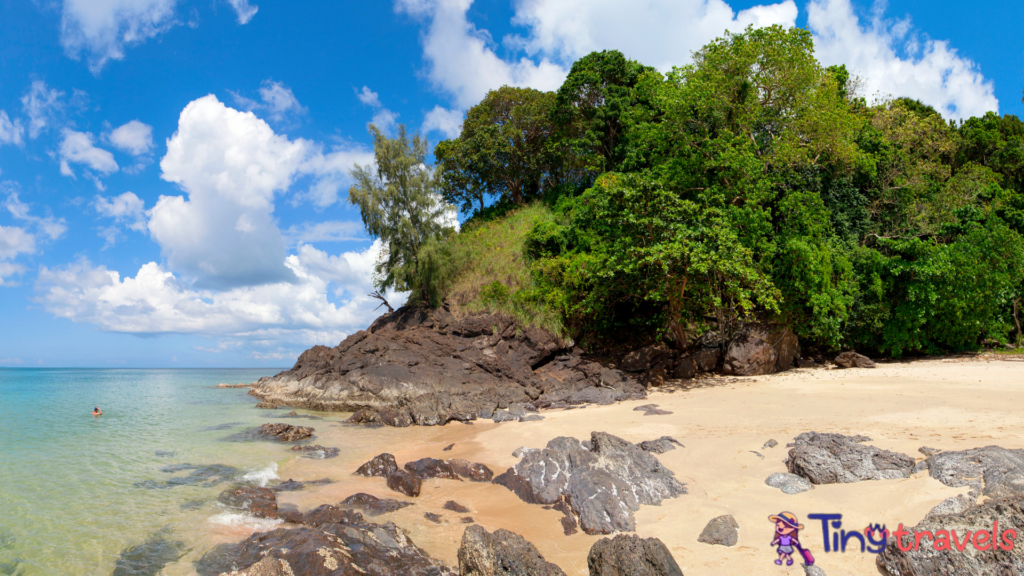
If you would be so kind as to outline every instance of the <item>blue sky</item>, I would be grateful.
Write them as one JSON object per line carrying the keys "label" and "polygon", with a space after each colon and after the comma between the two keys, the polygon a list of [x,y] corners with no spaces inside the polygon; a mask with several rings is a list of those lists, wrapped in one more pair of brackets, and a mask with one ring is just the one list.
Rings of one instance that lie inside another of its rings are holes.
{"label": "blue sky", "polygon": [[1018,29],[1023,10],[1009,1],[964,3],[892,1],[887,5],[834,0],[770,3],[712,0],[513,0],[398,0],[391,2],[271,2],[264,0],[0,0],[0,326],[0,366],[287,366],[311,344],[333,344],[372,321],[376,302],[366,297],[379,247],[366,238],[355,209],[345,203],[352,164],[369,162],[368,121],[392,130],[398,122],[426,133],[432,142],[457,135],[463,111],[491,89],[510,84],[556,89],[573,60],[593,50],[614,48],[662,70],[688,62],[690,53],[725,30],[778,23],[811,28],[819,56],[825,64],[844,63],[860,77],[866,97],[911,96],[929,103],[953,119],[992,111],[1023,114],[1024,52]]}

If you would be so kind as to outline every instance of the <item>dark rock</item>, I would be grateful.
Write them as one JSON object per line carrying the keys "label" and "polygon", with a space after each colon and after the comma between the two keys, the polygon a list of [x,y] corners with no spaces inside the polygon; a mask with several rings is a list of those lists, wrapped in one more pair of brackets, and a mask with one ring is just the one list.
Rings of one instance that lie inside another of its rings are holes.
{"label": "dark rock", "polygon": [[420,494],[422,480],[414,474],[401,470],[397,470],[386,477],[387,486],[393,490],[400,492],[408,496],[415,497]]}
{"label": "dark rock", "polygon": [[848,351],[840,354],[834,359],[834,363],[841,368],[850,368],[854,367],[865,368],[875,368],[876,364],[867,357],[852,351]]}
{"label": "dark rock", "polygon": [[495,409],[543,401],[553,404],[609,403],[645,397],[644,387],[633,378],[582,357],[582,353],[545,330],[519,327],[507,316],[485,314],[456,318],[445,309],[431,310],[406,307],[378,318],[369,329],[350,336],[336,347],[315,346],[302,354],[292,369],[255,383],[249,393],[268,403],[320,410],[354,412],[349,422],[395,426],[436,425],[493,416]]}
{"label": "dark rock", "polygon": [[442,524],[442,518],[439,514],[428,512],[426,512],[423,517],[430,521],[438,524]]}
{"label": "dark rock", "polygon": [[637,407],[632,410],[637,411],[644,411],[644,416],[661,415],[668,415],[673,414],[673,412],[664,410],[659,408],[657,404],[648,404]]}
{"label": "dark rock", "polygon": [[157,450],[159,451],[155,451],[155,455],[158,457],[173,457],[176,453],[176,451]]}
{"label": "dark rock", "polygon": [[304,453],[303,456],[312,459],[326,459],[335,457],[340,454],[340,449],[333,447],[330,448],[318,445],[303,445],[301,446],[294,446],[290,449],[293,451],[300,451]]}
{"label": "dark rock", "polygon": [[281,423],[275,423],[271,424],[264,424],[260,426],[255,430],[256,434],[275,439],[282,442],[294,442],[304,440],[313,436],[314,429],[310,427],[297,426]]}
{"label": "dark rock", "polygon": [[643,539],[635,535],[618,535],[613,538],[603,538],[593,545],[588,555],[589,576],[683,576],[683,573],[665,545],[657,538]]}
{"label": "dark rock", "polygon": [[475,522],[475,521],[472,517],[468,516],[464,517],[463,516],[460,520],[461,523],[466,524],[471,524]]}
{"label": "dark rock", "polygon": [[316,486],[325,485],[333,483],[332,479],[326,478],[308,481],[296,481],[292,479],[287,480],[271,487],[271,490],[278,492],[297,491],[302,490],[308,486]]}
{"label": "dark rock", "polygon": [[490,482],[493,477],[493,473],[486,465],[478,463],[473,463],[463,459],[450,459],[445,462],[460,476],[476,482]]}
{"label": "dark rock", "polygon": [[520,458],[526,454],[532,452],[540,450],[535,448],[530,448],[522,446],[512,452],[512,456],[516,458]]}
{"label": "dark rock", "polygon": [[809,490],[814,489],[814,485],[804,478],[791,473],[773,473],[765,480],[765,484],[779,489],[786,494],[798,494]]}
{"label": "dark rock", "polygon": [[454,446],[454,444],[451,444],[443,448],[443,451],[447,452],[452,450]]}
{"label": "dark rock", "polygon": [[628,372],[639,372],[646,371],[652,368],[657,361],[666,353],[666,349],[656,346],[650,346],[628,353],[619,364],[619,368]]}
{"label": "dark rock", "polygon": [[276,558],[267,557],[242,571],[233,571],[225,573],[224,576],[294,576],[291,566],[284,560]]}
{"label": "dark rock", "polygon": [[189,474],[184,476],[174,477],[162,482],[148,480],[135,483],[136,487],[151,489],[165,489],[188,485],[202,485],[206,487],[212,487],[224,482],[233,480],[239,475],[239,470],[234,467],[220,464],[206,465],[194,465],[186,463],[166,466],[160,471],[172,474],[178,472],[188,470]]}
{"label": "dark rock", "polygon": [[[1007,550],[1002,536],[1006,530],[1014,530],[1018,535],[1024,532],[1024,500],[1017,498],[991,500],[958,513],[929,516],[913,528],[906,528],[911,534],[903,536],[903,545],[908,551],[901,550],[894,535],[890,537],[883,552],[877,556],[876,563],[881,573],[893,576],[1013,576],[1024,574],[1024,547],[1015,542],[1011,550]],[[962,550],[951,542],[954,534],[959,542],[964,543],[968,533],[989,533],[989,538],[982,541],[983,551],[976,548],[977,540],[964,546]],[[913,550],[914,532],[931,531],[933,538],[923,537],[917,550]],[[999,536],[996,540],[1000,549],[991,550],[991,534],[997,524]],[[947,549],[935,550],[936,545],[942,542],[941,531],[949,535]]]}
{"label": "dark rock", "polygon": [[762,449],[774,448],[778,445],[777,441],[773,439],[769,439],[762,447]]}
{"label": "dark rock", "polygon": [[758,456],[758,457],[763,459],[764,457],[762,454],[756,451],[749,451],[752,453]]}
{"label": "dark rock", "polygon": [[686,493],[685,486],[675,479],[673,472],[663,467],[657,458],[631,443],[606,433],[592,432],[589,448],[575,438],[559,437],[550,441],[545,449],[526,453],[520,462],[493,481],[510,489],[526,502],[551,505],[564,499],[587,534],[606,534],[635,528],[634,512],[641,505],[659,505],[662,499],[675,497]]}
{"label": "dark rock", "polygon": [[[292,411],[284,415],[276,416],[276,417],[280,418],[294,418],[316,420],[322,420],[323,418],[319,416],[309,415],[299,415],[296,411]],[[271,415],[270,417],[275,417],[275,416]]]}
{"label": "dark rock", "polygon": [[218,496],[218,502],[229,507],[246,511],[256,517],[274,519],[278,518],[276,496],[272,489],[252,486],[242,486],[226,490]]}
{"label": "dark rock", "polygon": [[450,500],[443,505],[444,509],[453,511],[459,513],[466,513],[470,511],[469,509],[462,505],[454,501]]}
{"label": "dark rock", "polygon": [[691,356],[687,355],[677,359],[672,372],[672,376],[677,379],[692,379],[697,373],[699,368],[696,361]]}
{"label": "dark rock", "polygon": [[492,420],[497,423],[514,421],[518,421],[520,419],[518,417],[512,414],[506,409],[498,409],[494,414]]}
{"label": "dark rock", "polygon": [[719,347],[707,347],[697,349],[688,356],[694,363],[700,372],[711,372],[715,371],[722,356],[722,349]]}
{"label": "dark rock", "polygon": [[393,499],[383,499],[364,493],[357,493],[347,498],[337,505],[340,507],[360,510],[369,516],[377,516],[383,514],[392,512],[413,505],[411,502],[405,502]]}
{"label": "dark rock", "polygon": [[727,546],[734,546],[738,541],[738,530],[739,526],[735,519],[730,515],[723,515],[710,520],[699,536],[697,541],[708,544]]}
{"label": "dark rock", "polygon": [[214,546],[204,552],[200,558],[192,564],[196,572],[199,576],[219,576],[225,573],[229,574],[233,571],[237,569],[237,557],[241,546],[237,543],[223,543]]}
{"label": "dark rock", "polygon": [[789,452],[788,466],[789,472],[806,478],[815,484],[848,483],[869,480],[908,478],[914,465],[914,459],[906,455],[860,444],[860,437],[850,437],[839,434],[808,432],[795,437],[795,445]]}
{"label": "dark rock", "polygon": [[197,510],[201,508],[205,504],[206,500],[202,499],[196,499],[194,500],[189,500],[182,503],[179,507],[181,511],[190,510]]}
{"label": "dark rock", "polygon": [[318,527],[329,524],[336,524],[351,525],[363,522],[363,517],[359,512],[332,505],[325,504],[320,506],[304,515],[299,518],[299,523],[309,526]]}
{"label": "dark rock", "polygon": [[640,442],[638,445],[642,450],[656,454],[660,454],[675,449],[676,445],[683,447],[683,445],[675,439],[669,436],[663,436],[660,438],[655,440],[651,440]]}
{"label": "dark rock", "polygon": [[922,454],[927,457],[933,456],[943,451],[942,450],[928,447],[924,446],[919,448],[918,451]]}
{"label": "dark rock", "polygon": [[170,539],[171,531],[166,527],[153,534],[142,543],[130,546],[120,552],[114,566],[112,576],[155,576],[161,572],[165,566],[178,560],[188,551],[184,542]]}
{"label": "dark rock", "polygon": [[382,453],[365,463],[356,470],[354,474],[369,477],[388,477],[399,469],[394,456],[388,453]]}
{"label": "dark rock", "polygon": [[734,335],[727,348],[723,365],[723,373],[743,376],[769,374],[786,370],[792,367],[799,350],[797,337],[788,327],[780,326],[769,327],[759,324],[750,324],[745,326]]}
{"label": "dark rock", "polygon": [[330,512],[347,523],[323,523],[319,527],[305,526],[255,533],[241,543],[235,562],[237,566],[248,567],[270,558],[286,561],[290,574],[306,576],[366,575],[371,576],[454,576],[458,573],[431,557],[412,542],[402,529],[390,522],[380,525],[357,519],[358,514],[348,511]]}
{"label": "dark rock", "polygon": [[256,408],[271,409],[276,409],[280,406],[272,402],[266,401],[262,401],[255,406]]}
{"label": "dark rock", "polygon": [[421,479],[440,478],[457,480],[461,481],[461,479],[452,466],[447,462],[443,460],[431,458],[422,458],[422,459],[406,463],[404,466],[405,470],[415,475]]}
{"label": "dark rock", "polygon": [[489,533],[477,524],[465,529],[458,552],[460,576],[565,576],[564,572],[555,565],[545,561],[543,557],[535,547],[518,534],[502,529]]}
{"label": "dark rock", "polygon": [[991,498],[1014,497],[1024,496],[1024,449],[1007,449],[995,446],[959,451],[945,451],[931,456],[924,461],[924,467],[928,469],[930,476],[951,487],[971,487],[970,495],[974,497],[984,495]]}
{"label": "dark rock", "polygon": [[801,358],[797,360],[797,367],[806,369],[811,368],[817,368],[821,366],[811,358]]}

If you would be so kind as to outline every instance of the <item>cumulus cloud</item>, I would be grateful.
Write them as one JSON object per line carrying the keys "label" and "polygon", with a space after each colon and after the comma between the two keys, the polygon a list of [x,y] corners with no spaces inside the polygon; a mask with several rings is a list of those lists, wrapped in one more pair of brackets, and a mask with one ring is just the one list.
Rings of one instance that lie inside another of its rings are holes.
{"label": "cumulus cloud", "polygon": [[375,108],[382,106],[378,93],[372,91],[367,86],[363,86],[361,90],[357,91],[357,97],[362,103]]}
{"label": "cumulus cloud", "polygon": [[992,81],[985,79],[977,65],[971,60],[960,55],[946,41],[918,39],[908,21],[885,21],[877,12],[866,26],[862,26],[849,0],[812,0],[808,6],[808,25],[814,34],[817,56],[825,64],[844,64],[863,79],[865,95],[869,97],[909,97],[918,99],[936,108],[947,118],[964,118],[983,115],[987,111],[999,109]]}
{"label": "cumulus cloud", "polygon": [[0,261],[8,261],[14,259],[20,254],[31,254],[35,252],[35,237],[23,228],[11,226],[0,226]]}
{"label": "cumulus cloud", "polygon": [[145,232],[147,227],[144,202],[132,192],[126,192],[118,196],[110,197],[96,196],[92,205],[100,216],[114,219],[114,224],[99,229],[98,235],[105,240],[104,250],[114,245],[117,241],[120,235],[122,225],[136,232]]}
{"label": "cumulus cloud", "polygon": [[375,111],[370,123],[377,127],[383,134],[392,135],[397,124],[398,114],[384,107],[380,101],[378,93],[372,91],[367,86],[363,86],[361,90],[357,92],[357,97],[362,103],[367,105],[374,109]]}
{"label": "cumulus cloud", "polygon": [[421,130],[424,134],[436,131],[441,132],[447,138],[457,138],[461,132],[463,117],[463,113],[458,110],[450,110],[440,106],[436,106],[426,114]]}
{"label": "cumulus cloud", "polygon": [[[81,164],[99,175],[108,175],[120,169],[111,152],[94,146],[94,136],[90,133],[84,133],[65,128],[63,132],[63,138],[59,148],[60,166],[61,173],[66,176],[74,177],[74,173],[69,163]],[[103,191],[104,187],[96,175],[87,172],[87,176],[91,178],[99,189]]]}
{"label": "cumulus cloud", "polygon": [[152,127],[138,120],[133,120],[111,131],[106,139],[115,147],[134,156],[138,156],[149,153],[154,148],[153,133]]}
{"label": "cumulus cloud", "polygon": [[0,110],[0,145],[9,144],[20,146],[23,144],[23,140],[24,128],[18,119],[12,121],[5,110]]}
{"label": "cumulus cloud", "polygon": [[236,13],[238,22],[240,25],[244,25],[248,23],[258,11],[258,6],[249,4],[248,0],[227,0]]}
{"label": "cumulus cloud", "polygon": [[31,215],[31,206],[21,201],[13,184],[6,182],[1,185],[7,195],[2,205],[14,219],[26,222],[35,228],[34,233],[21,226],[0,226],[0,286],[11,286],[16,284],[10,277],[23,274],[25,270],[24,265],[13,261],[20,256],[35,254],[39,243],[39,234],[44,242],[57,239],[67,230],[63,219],[56,219],[51,216],[39,217]]}
{"label": "cumulus cloud", "polygon": [[64,93],[55,89],[48,88],[44,81],[37,80],[32,82],[29,90],[21,99],[23,111],[29,120],[28,133],[30,138],[35,139],[46,129],[54,124],[58,114],[64,107],[62,98]]}
{"label": "cumulus cloud", "polygon": [[306,113],[307,109],[301,105],[290,88],[281,83],[267,79],[262,82],[258,91],[260,100],[254,100],[233,92],[229,91],[238,106],[248,111],[258,110],[266,112],[266,117],[275,122],[281,122]]}
{"label": "cumulus cloud", "polygon": [[83,54],[91,71],[96,75],[109,60],[123,59],[125,47],[141,43],[169,29],[177,23],[173,15],[177,0],[63,0],[61,27],[61,42],[69,56],[75,59],[81,58]]}

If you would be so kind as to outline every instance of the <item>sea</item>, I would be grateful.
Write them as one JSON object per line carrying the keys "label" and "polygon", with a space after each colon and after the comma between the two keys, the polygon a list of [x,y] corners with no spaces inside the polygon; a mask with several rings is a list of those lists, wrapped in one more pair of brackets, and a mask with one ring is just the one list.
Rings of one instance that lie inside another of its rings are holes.
{"label": "sea", "polygon": [[[0,369],[0,576],[59,576],[94,575],[139,576],[195,574],[195,563],[181,560],[199,558],[211,545],[212,527],[255,521],[220,506],[215,497],[236,482],[264,484],[277,479],[278,466],[293,457],[284,448],[254,441],[245,432],[285,412],[256,409],[247,389],[217,389],[218,383],[250,383],[281,369],[5,369]],[[96,405],[104,411],[100,417],[90,415]]]}

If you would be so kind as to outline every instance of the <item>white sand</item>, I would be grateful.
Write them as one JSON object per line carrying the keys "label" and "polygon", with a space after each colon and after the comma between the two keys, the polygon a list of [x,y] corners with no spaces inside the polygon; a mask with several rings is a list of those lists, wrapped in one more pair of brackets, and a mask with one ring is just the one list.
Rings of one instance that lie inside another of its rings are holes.
{"label": "white sand", "polygon": [[[464,524],[458,523],[461,515],[441,509],[449,498],[469,507],[472,518],[489,530],[504,528],[520,533],[569,575],[587,575],[586,556],[592,544],[603,536],[562,535],[558,512],[523,502],[502,486],[446,480],[426,480],[420,498],[407,498],[386,488],[383,478],[358,478],[350,475],[357,466],[380,452],[392,452],[400,463],[424,457],[463,458],[487,464],[497,475],[518,461],[510,455],[518,446],[541,447],[560,434],[589,439],[590,431],[605,431],[634,442],[670,435],[686,445],[659,457],[687,486],[689,494],[637,512],[637,534],[661,538],[688,576],[804,574],[798,563],[789,568],[775,566],[770,515],[791,510],[806,526],[800,537],[829,576],[878,574],[873,553],[824,553],[820,522],[806,520],[809,513],[842,513],[844,529],[862,529],[870,523],[884,523],[893,531],[901,522],[911,527],[941,500],[967,491],[947,487],[923,473],[908,479],[821,486],[799,495],[787,495],[763,483],[768,474],[785,471],[786,446],[799,432],[812,431],[870,435],[872,445],[922,458],[917,449],[923,445],[948,450],[993,445],[1024,448],[1024,364],[1012,361],[930,360],[879,365],[878,369],[796,370],[771,376],[709,379],[692,389],[652,393],[647,401],[564,411],[544,411],[544,422],[454,424],[436,428],[372,429],[336,424],[336,418],[316,423],[318,444],[347,448],[342,457],[323,461],[295,459],[282,466],[280,477],[307,480],[329,476],[339,482],[313,490],[280,494],[281,501],[298,505],[304,511],[324,503],[335,503],[358,491],[416,502],[415,506],[370,520],[381,522],[392,520],[407,530],[417,545],[454,566]],[[696,539],[709,519],[731,513],[740,524],[739,543],[732,548],[698,543]],[[644,416],[633,407],[653,402],[672,415]],[[424,519],[424,512],[440,513],[446,522],[439,526]],[[769,438],[780,442],[774,449],[761,449]],[[453,442],[454,450],[444,453],[441,448]],[[219,538],[245,536],[221,532]]]}

